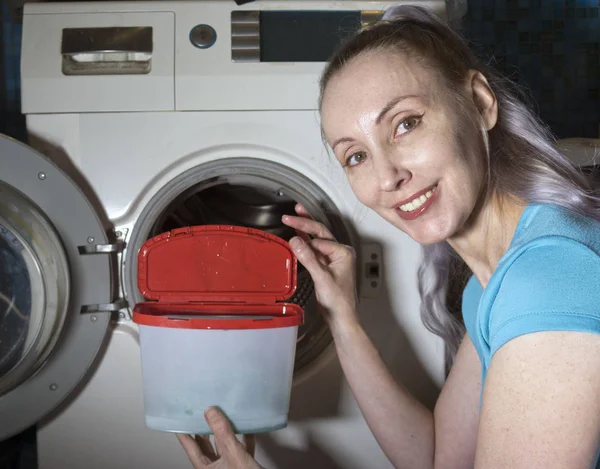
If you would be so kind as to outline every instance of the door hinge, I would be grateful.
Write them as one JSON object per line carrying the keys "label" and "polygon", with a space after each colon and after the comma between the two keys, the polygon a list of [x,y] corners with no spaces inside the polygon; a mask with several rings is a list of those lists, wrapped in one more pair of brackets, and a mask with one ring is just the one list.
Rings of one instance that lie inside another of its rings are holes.
{"label": "door hinge", "polygon": [[82,305],[81,309],[81,313],[89,313],[106,312],[110,313],[117,312],[129,306],[128,302],[124,299],[119,299],[113,303],[96,304],[86,305]]}
{"label": "door hinge", "polygon": [[90,237],[87,242],[91,244],[82,246],[78,246],[78,250],[81,255],[97,254],[101,254],[122,253],[125,247],[125,243],[122,241],[117,241],[116,243],[108,244],[94,244],[94,238]]}

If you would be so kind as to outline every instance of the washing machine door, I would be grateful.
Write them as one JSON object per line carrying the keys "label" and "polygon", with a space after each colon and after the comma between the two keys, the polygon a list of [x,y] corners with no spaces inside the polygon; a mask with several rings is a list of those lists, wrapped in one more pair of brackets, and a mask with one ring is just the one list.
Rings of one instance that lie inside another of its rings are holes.
{"label": "washing machine door", "polygon": [[0,134],[0,441],[17,433],[40,420],[67,398],[87,373],[99,351],[107,332],[110,316],[106,312],[113,296],[116,245],[108,244],[107,227],[77,184],[47,158],[29,147]]}

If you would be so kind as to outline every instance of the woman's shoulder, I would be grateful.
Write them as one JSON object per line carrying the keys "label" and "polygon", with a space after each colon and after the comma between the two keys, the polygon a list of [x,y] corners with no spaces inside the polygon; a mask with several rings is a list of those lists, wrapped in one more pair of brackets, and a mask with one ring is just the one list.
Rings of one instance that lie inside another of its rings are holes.
{"label": "woman's shoulder", "polygon": [[553,234],[538,237],[525,244],[506,261],[501,273],[495,274],[489,284],[487,318],[485,326],[492,353],[504,343],[514,337],[529,332],[553,330],[568,330],[600,333],[600,289],[597,282],[600,277],[600,258],[598,242],[584,242],[576,236],[572,237]]}
{"label": "woman's shoulder", "polygon": [[529,332],[552,330],[575,330],[600,333],[600,289],[597,282],[600,277],[600,222],[552,205],[527,206],[509,250],[501,260],[483,295],[479,313],[479,324],[492,353],[513,337]]}
{"label": "woman's shoulder", "polygon": [[537,245],[549,245],[575,242],[582,244],[600,255],[600,220],[577,213],[555,204],[531,204],[526,207],[520,220],[510,248],[505,257],[510,257],[525,248],[530,248]]}
{"label": "woman's shoulder", "polygon": [[[539,292],[542,287],[550,285],[552,280],[567,285],[573,282],[582,283],[584,273],[595,276],[600,273],[600,221],[573,212],[556,205],[528,205],[523,213],[509,249],[501,259],[486,289],[499,293],[508,289],[521,288],[525,285],[532,287],[537,284],[537,288],[529,291],[534,294]],[[568,273],[578,273],[574,276],[568,276]]]}
{"label": "woman's shoulder", "polygon": [[557,205],[543,204],[528,206],[523,214],[512,242],[510,248],[500,261],[486,289],[486,293],[494,297],[495,306],[502,308],[506,302],[523,311],[537,312],[555,310],[563,305],[577,305],[576,296],[585,294],[587,298],[596,297],[600,300],[600,290],[597,286],[597,280],[600,276],[600,221],[572,212]]}

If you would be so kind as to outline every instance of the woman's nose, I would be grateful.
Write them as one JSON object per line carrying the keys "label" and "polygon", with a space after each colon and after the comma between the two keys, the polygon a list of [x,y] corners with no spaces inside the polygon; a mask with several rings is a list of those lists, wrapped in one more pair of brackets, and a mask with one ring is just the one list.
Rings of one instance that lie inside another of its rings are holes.
{"label": "woman's nose", "polygon": [[390,157],[384,156],[376,158],[375,167],[376,172],[380,188],[383,191],[390,192],[396,190],[410,176],[407,170],[394,162]]}

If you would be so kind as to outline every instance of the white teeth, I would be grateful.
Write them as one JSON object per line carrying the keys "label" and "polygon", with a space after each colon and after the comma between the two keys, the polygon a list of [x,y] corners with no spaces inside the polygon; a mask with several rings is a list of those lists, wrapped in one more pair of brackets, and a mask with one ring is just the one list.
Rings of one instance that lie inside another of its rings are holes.
{"label": "white teeth", "polygon": [[409,212],[415,210],[423,205],[432,195],[435,190],[435,186],[433,189],[428,191],[424,194],[416,198],[410,202],[399,207],[403,212]]}

